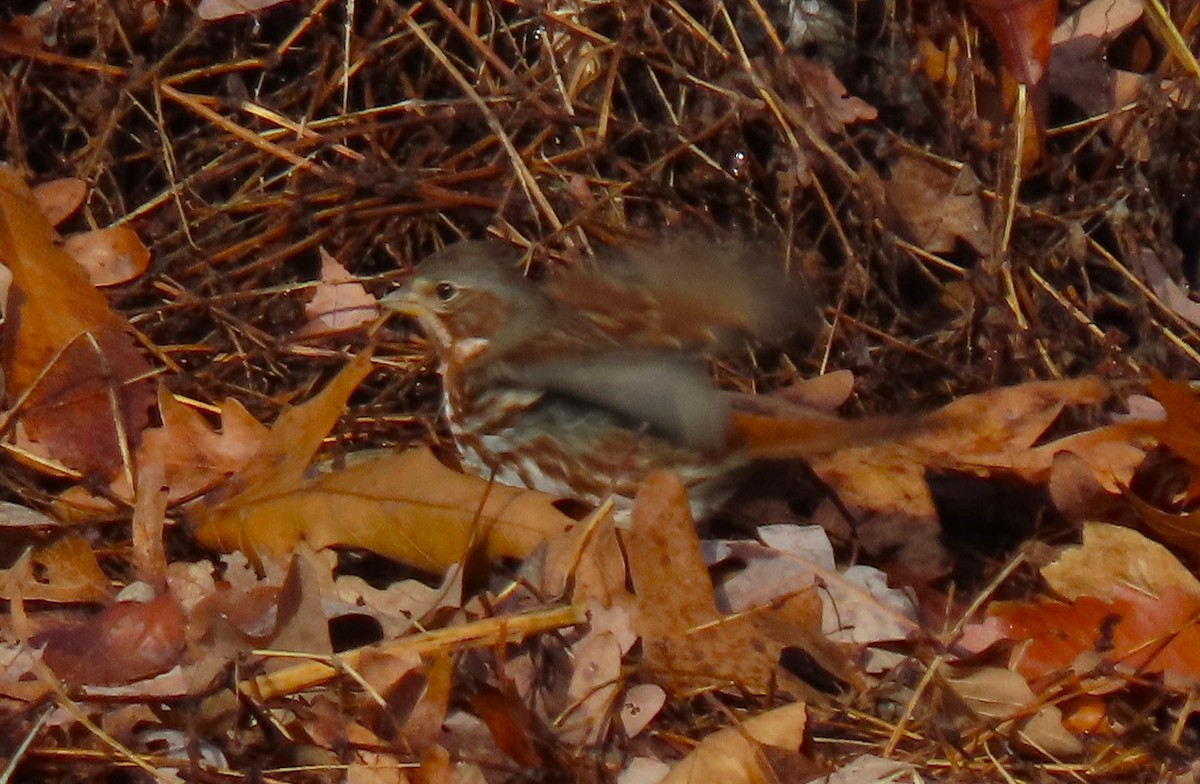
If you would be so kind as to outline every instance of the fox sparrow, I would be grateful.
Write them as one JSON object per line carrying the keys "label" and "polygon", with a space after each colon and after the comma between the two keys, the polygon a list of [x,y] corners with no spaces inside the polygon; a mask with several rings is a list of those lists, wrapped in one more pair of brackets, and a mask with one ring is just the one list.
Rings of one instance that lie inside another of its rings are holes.
{"label": "fox sparrow", "polygon": [[728,497],[747,461],[732,438],[727,398],[711,385],[704,354],[731,348],[739,338],[764,339],[821,324],[808,287],[785,277],[782,264],[769,264],[754,247],[678,240],[611,252],[593,268],[574,268],[539,284],[519,273],[516,253],[498,243],[464,242],[446,247],[421,263],[413,277],[382,301],[386,307],[414,318],[437,354],[443,383],[443,411],[465,468],[487,478],[593,503],[614,495],[620,508],[629,504],[641,480],[653,470],[670,470],[687,485],[694,515],[702,518]]}

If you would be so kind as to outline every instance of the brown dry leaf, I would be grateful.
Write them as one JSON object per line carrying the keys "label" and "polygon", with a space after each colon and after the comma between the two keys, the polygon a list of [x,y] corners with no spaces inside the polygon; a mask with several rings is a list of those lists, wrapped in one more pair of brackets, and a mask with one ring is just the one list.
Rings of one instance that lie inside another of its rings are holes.
{"label": "brown dry leaf", "polygon": [[37,634],[30,642],[45,646],[43,660],[68,684],[116,685],[134,682],[166,671],[177,663],[185,647],[185,619],[179,606],[171,596],[162,596],[145,603],[123,602],[109,606],[88,621],[75,627],[50,629]]}
{"label": "brown dry leaf", "polygon": [[778,657],[784,645],[763,632],[756,617],[744,615],[723,618],[715,603],[712,581],[705,566],[687,502],[685,489],[673,475],[654,474],[644,482],[633,507],[631,529],[622,536],[636,600],[633,628],[643,640],[643,667],[666,688],[677,691],[691,686],[732,684],[762,694],[778,682]]}
{"label": "brown dry leaf", "polygon": [[[45,453],[72,468],[105,480],[113,478],[124,463],[122,441],[135,446],[148,421],[154,390],[148,378],[151,369],[128,323],[111,310],[103,296],[91,285],[84,270],[56,243],[54,232],[22,179],[10,168],[0,166],[0,260],[13,274],[4,340],[7,399],[11,404],[21,399],[20,423],[30,438],[44,447]],[[113,399],[119,412],[119,422],[114,422]]]}
{"label": "brown dry leaf", "polygon": [[305,315],[309,320],[297,333],[299,337],[330,334],[355,329],[378,318],[379,310],[377,301],[355,277],[323,248],[319,250],[321,261],[320,283],[316,286],[313,298],[305,306]]}
{"label": "brown dry leaf", "polygon": [[197,519],[218,515],[223,511],[236,512],[236,507],[264,498],[285,494],[305,484],[305,474],[324,438],[343,414],[348,397],[371,370],[371,351],[367,350],[356,356],[331,380],[323,390],[306,403],[286,409],[271,427],[252,459],[228,482],[198,506],[194,513]]}
{"label": "brown dry leaf", "polygon": [[[938,540],[940,528],[925,474],[928,467],[984,474],[997,470],[1016,471],[1029,481],[1046,481],[1055,454],[1066,449],[1076,450],[1080,443],[1065,440],[1040,448],[1030,448],[1067,405],[1096,404],[1106,396],[1106,387],[1095,377],[1067,381],[1033,382],[965,397],[913,422],[899,440],[841,451],[812,461],[815,472],[861,520],[856,530],[862,547],[873,555],[896,552],[894,564],[915,579],[936,579],[949,564]],[[1103,438],[1130,438],[1128,430],[1119,429],[1106,433]]]}
{"label": "brown dry leaf", "polygon": [[149,265],[151,257],[150,251],[132,229],[126,226],[117,226],[69,236],[63,241],[63,249],[86,270],[93,285],[98,287],[111,286],[127,282],[143,274]]}
{"label": "brown dry leaf", "polygon": [[1050,64],[1047,81],[1048,88],[1052,93],[1064,96],[1089,116],[1113,115],[1105,121],[1104,133],[1119,144],[1125,153],[1139,161],[1149,161],[1151,153],[1150,141],[1146,133],[1129,113],[1116,111],[1136,99],[1138,94],[1153,82],[1142,74],[1115,68],[1106,59],[1104,50],[1107,45],[1141,18],[1144,10],[1142,0],[1092,0],[1058,25],[1053,32]]}
{"label": "brown dry leaf", "polygon": [[969,170],[964,168],[956,174],[946,171],[926,159],[908,155],[891,164],[890,174],[884,186],[888,204],[901,221],[894,229],[930,253],[945,253],[954,249],[956,240],[961,239],[983,256],[991,254],[992,237],[979,192],[979,182]]}
{"label": "brown dry leaf", "polygon": [[799,118],[802,126],[815,126],[822,135],[841,133],[847,125],[877,120],[878,111],[870,104],[858,97],[849,95],[846,88],[828,66],[794,53],[788,53],[762,61],[755,61],[757,65],[764,66],[770,75],[768,83],[778,91],[784,100],[779,104],[785,112]]}
{"label": "brown dry leaf", "polygon": [[[228,399],[220,405],[221,429],[219,433],[213,430],[203,416],[193,408],[180,402],[164,387],[160,386],[157,397],[162,425],[145,430],[139,453],[139,465],[142,454],[158,449],[165,459],[165,482],[171,503],[193,497],[209,489],[246,466],[262,447],[269,430],[251,416],[238,400]],[[123,487],[113,487],[120,496],[128,497]]]}
{"label": "brown dry leaf", "polygon": [[80,534],[68,533],[46,545],[26,553],[11,567],[0,571],[0,598],[7,600],[23,599],[62,603],[107,603],[113,598],[114,592],[111,581],[100,568],[90,544]]}
{"label": "brown dry leaf", "polygon": [[958,667],[946,666],[940,671],[944,681],[972,712],[983,718],[1001,721],[1015,720],[1017,740],[1057,757],[1079,755],[1084,747],[1063,725],[1061,709],[1051,705],[1042,705],[1024,678],[1011,670],[999,667]]}
{"label": "brown dry leaf", "polygon": [[43,214],[52,226],[57,226],[81,206],[87,193],[87,184],[77,178],[64,178],[43,183],[33,188],[33,196]]}
{"label": "brown dry leaf", "polygon": [[427,571],[440,572],[462,559],[472,545],[481,545],[489,556],[523,558],[544,541],[574,525],[574,521],[554,508],[551,496],[488,482],[444,467],[427,449],[419,448],[362,463],[270,494],[256,493],[244,498],[238,497],[214,507],[202,506],[192,512],[196,541],[219,550],[240,549],[253,556],[288,553],[301,539],[314,548],[338,546],[359,547]]}
{"label": "brown dry leaf", "polygon": [[790,755],[798,755],[804,739],[804,731],[807,721],[807,710],[804,703],[791,703],[747,719],[738,725],[725,728],[703,739],[698,746],[663,778],[659,784],[694,784],[698,782],[720,782],[724,784],[754,784],[779,780],[763,752],[765,746]]}

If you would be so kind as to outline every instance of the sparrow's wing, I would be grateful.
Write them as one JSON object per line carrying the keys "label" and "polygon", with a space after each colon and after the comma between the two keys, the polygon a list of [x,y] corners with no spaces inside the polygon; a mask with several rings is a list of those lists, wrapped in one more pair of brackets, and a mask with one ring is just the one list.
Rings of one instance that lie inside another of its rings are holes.
{"label": "sparrow's wing", "polygon": [[605,334],[622,336],[626,346],[649,348],[689,348],[703,350],[728,350],[741,338],[765,343],[800,333],[814,335],[823,324],[815,296],[802,273],[786,270],[781,252],[764,245],[747,242],[711,242],[695,236],[680,236],[659,242],[635,244],[602,253],[594,265],[579,267],[548,278],[544,289],[559,307],[577,314]]}
{"label": "sparrow's wing", "polygon": [[571,358],[497,366],[491,369],[494,374],[513,385],[555,393],[606,409],[635,426],[641,426],[679,445],[703,451],[718,449],[726,445],[730,426],[729,410],[724,398],[710,383],[706,367],[700,358],[664,351],[615,351]]}

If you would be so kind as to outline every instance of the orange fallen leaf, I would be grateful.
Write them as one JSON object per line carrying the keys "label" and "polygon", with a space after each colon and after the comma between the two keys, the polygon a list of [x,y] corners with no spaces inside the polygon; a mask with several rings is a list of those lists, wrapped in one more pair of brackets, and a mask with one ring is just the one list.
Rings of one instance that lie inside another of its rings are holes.
{"label": "orange fallen leaf", "polygon": [[993,603],[984,621],[964,629],[962,644],[967,650],[979,651],[1001,640],[1020,642],[1012,667],[1030,681],[1077,666],[1085,654],[1125,674],[1160,674],[1170,688],[1191,689],[1200,684],[1200,582],[1160,545],[1132,530],[1095,522],[1087,527],[1082,545],[1065,549],[1059,559],[1041,570],[1052,587],[1070,598],[1068,602],[1044,598],[1026,602]]}
{"label": "orange fallen leaf", "polygon": [[1031,86],[1037,85],[1045,74],[1050,55],[1051,41],[1057,16],[1058,0],[970,0],[970,3],[998,44],[1005,67],[1016,81]]}
{"label": "orange fallen leaf", "polygon": [[712,581],[703,559],[684,491],[678,479],[668,474],[654,474],[645,481],[634,504],[631,527],[622,537],[636,600],[633,628],[642,639],[644,668],[665,688],[676,691],[698,686],[732,685],[762,694],[776,684],[781,673],[777,665],[784,644],[763,630],[756,615],[722,616],[715,602]]}
{"label": "orange fallen leaf", "polygon": [[[200,413],[179,401],[164,388],[160,386],[157,397],[162,425],[145,430],[139,456],[151,450],[160,450],[165,462],[165,483],[171,503],[192,497],[207,490],[247,465],[262,447],[268,428],[255,420],[238,401],[229,398],[221,404],[221,431],[214,431]],[[121,497],[128,497],[127,488],[113,488]]]}

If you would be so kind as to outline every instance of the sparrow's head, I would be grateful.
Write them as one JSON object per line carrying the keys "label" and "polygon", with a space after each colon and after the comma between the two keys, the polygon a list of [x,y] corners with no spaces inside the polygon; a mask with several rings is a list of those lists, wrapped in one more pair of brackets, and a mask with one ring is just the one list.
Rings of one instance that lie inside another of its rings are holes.
{"label": "sparrow's head", "polygon": [[413,276],[380,302],[384,307],[415,319],[426,336],[445,359],[457,354],[473,355],[486,348],[487,344],[517,312],[536,303],[541,296],[535,284],[523,276],[516,267],[517,256],[509,248],[495,243],[471,241],[454,244],[438,251],[419,264]]}

